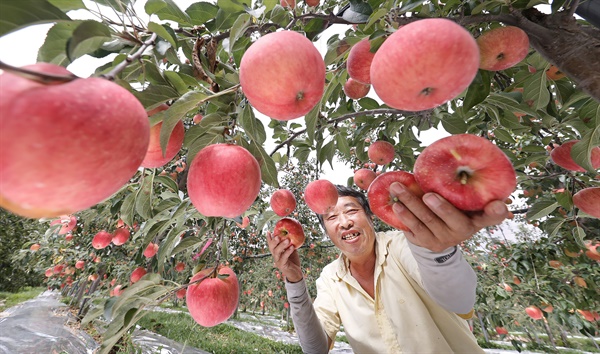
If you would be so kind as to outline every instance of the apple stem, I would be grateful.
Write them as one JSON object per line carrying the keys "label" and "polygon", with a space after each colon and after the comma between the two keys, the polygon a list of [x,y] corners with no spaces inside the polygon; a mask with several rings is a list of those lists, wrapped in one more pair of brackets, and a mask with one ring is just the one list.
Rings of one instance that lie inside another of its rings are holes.
{"label": "apple stem", "polygon": [[420,95],[429,96],[432,94],[435,89],[430,87],[426,87],[428,88],[424,88],[420,93]]}
{"label": "apple stem", "polygon": [[462,185],[466,185],[468,181],[469,177],[470,176],[468,172],[464,171],[460,171],[462,172],[459,172],[459,176],[460,182]]}
{"label": "apple stem", "polygon": [[66,83],[81,78],[74,75],[56,75],[44,73],[39,72],[17,67],[8,64],[0,60],[0,69],[20,76],[43,84],[50,85]]}

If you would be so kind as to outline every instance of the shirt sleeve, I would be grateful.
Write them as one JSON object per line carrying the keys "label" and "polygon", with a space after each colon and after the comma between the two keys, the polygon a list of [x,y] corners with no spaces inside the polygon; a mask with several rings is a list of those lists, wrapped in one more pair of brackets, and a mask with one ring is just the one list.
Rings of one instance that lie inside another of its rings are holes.
{"label": "shirt sleeve", "polygon": [[328,337],[331,339],[331,347],[328,349],[332,349],[335,341],[336,336],[341,326],[341,321],[330,285],[326,279],[326,277],[323,277],[324,270],[321,277],[316,280],[317,294],[314,304],[316,313],[320,320]]}
{"label": "shirt sleeve", "polygon": [[328,353],[328,345],[326,334],[316,313],[307,290],[304,278],[296,283],[285,282],[287,295],[296,332],[297,332],[300,344],[304,353]]}

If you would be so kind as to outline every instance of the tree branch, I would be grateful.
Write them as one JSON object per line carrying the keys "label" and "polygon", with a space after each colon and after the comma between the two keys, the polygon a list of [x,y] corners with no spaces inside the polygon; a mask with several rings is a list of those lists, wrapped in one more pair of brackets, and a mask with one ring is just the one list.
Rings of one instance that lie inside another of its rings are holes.
{"label": "tree branch", "polygon": [[128,56],[125,60],[121,62],[113,69],[107,74],[100,75],[100,77],[113,81],[120,72],[124,70],[127,65],[140,58],[144,51],[151,45],[153,45],[157,37],[157,33],[152,33],[149,39],[143,42],[139,49],[133,54]]}
{"label": "tree branch", "polygon": [[13,66],[6,63],[0,61],[0,69],[18,75],[27,79],[35,81],[44,84],[48,85],[59,84],[69,82],[81,78],[75,75],[58,75],[50,74]]}

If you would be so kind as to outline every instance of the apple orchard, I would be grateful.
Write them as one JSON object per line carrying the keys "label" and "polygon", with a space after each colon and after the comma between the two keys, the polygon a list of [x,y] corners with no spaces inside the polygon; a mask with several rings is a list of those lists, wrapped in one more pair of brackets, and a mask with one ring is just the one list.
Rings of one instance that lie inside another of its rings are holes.
{"label": "apple orchard", "polygon": [[[462,245],[462,251],[479,274],[478,300],[471,326],[484,341],[520,330],[533,342],[541,332],[567,346],[566,334],[598,335],[600,323],[600,146],[600,30],[575,15],[579,1],[349,1],[238,1],[195,2],[183,9],[174,0],[151,0],[138,7],[128,0],[63,1],[35,0],[0,3],[0,36],[40,23],[52,23],[34,66],[16,67],[0,62],[0,193],[1,219],[20,251],[8,256],[28,278],[38,278],[70,297],[83,324],[102,319],[106,327],[101,352],[107,352],[129,332],[149,307],[182,298],[197,324],[212,327],[243,311],[277,314],[287,312],[282,275],[274,268],[266,243],[267,230],[292,239],[299,251],[312,296],[319,271],[337,255],[312,211],[322,213],[337,200],[335,189],[323,174],[324,166],[342,164],[355,170],[346,183],[367,193],[379,228],[407,228],[394,219],[389,184],[399,180],[418,196],[434,190],[463,211],[478,213],[489,200],[505,199],[517,230],[505,230],[505,225],[484,230]],[[114,57],[87,79],[69,73],[67,65],[85,56],[103,58]],[[426,147],[420,140],[421,131],[442,128],[451,135]],[[75,10],[90,13],[87,20],[74,17]],[[316,40],[327,44],[324,53],[317,51]],[[342,28],[337,33],[324,38],[330,27]]]}

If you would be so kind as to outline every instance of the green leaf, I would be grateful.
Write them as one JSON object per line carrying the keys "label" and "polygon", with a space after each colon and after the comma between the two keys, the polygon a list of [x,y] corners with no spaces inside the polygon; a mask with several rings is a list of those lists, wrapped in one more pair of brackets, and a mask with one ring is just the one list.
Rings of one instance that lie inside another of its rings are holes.
{"label": "green leaf", "polygon": [[191,20],[187,13],[183,12],[177,5],[173,0],[148,0],[144,7],[147,14],[150,15],[154,14],[158,16],[162,20],[167,20],[174,21],[181,25],[191,26]]}
{"label": "green leaf", "polygon": [[351,23],[365,23],[369,20],[369,16],[374,12],[368,2],[364,2],[360,0],[350,0],[350,7],[343,12],[342,17],[345,20]]}
{"label": "green leaf", "polygon": [[93,52],[101,48],[104,43],[111,40],[111,33],[109,27],[97,21],[90,20],[88,21],[83,21],[73,32],[72,36],[67,45],[67,53],[70,60],[74,60],[85,55]]}
{"label": "green leaf", "polygon": [[447,116],[442,119],[442,125],[446,131],[452,134],[461,134],[466,132],[468,128],[468,125],[462,117],[461,117],[455,112],[454,114]]}
{"label": "green leaf", "polygon": [[358,100],[358,103],[362,108],[367,110],[376,109],[380,107],[379,103],[375,100],[369,97],[365,97]]}
{"label": "green leaf", "polygon": [[576,227],[572,229],[573,235],[576,242],[580,247],[584,249],[587,248],[587,247],[584,242],[586,234],[584,229],[578,225]]}
{"label": "green leaf", "polygon": [[567,219],[560,217],[562,218],[551,218],[547,220],[544,224],[544,231],[551,237],[553,237],[557,235],[560,230],[562,226],[567,220]]}
{"label": "green leaf", "polygon": [[172,36],[170,32],[166,29],[166,25],[161,25],[157,23],[153,22],[149,22],[148,27],[149,31],[156,33],[158,36],[166,40],[170,43],[173,48],[177,48],[177,39]]}
{"label": "green leaf", "polygon": [[58,8],[47,1],[43,0],[5,0],[0,2],[0,36],[10,33],[22,28],[36,24],[46,23],[69,20],[71,19]]}
{"label": "green leaf", "polygon": [[156,176],[154,179],[155,182],[159,182],[160,183],[171,190],[172,191],[176,193],[178,192],[178,187],[176,182],[171,178],[167,176]]}
{"label": "green leaf", "polygon": [[310,142],[314,141],[317,123],[320,111],[320,104],[317,104],[310,112],[305,115],[306,131],[308,136],[309,142]]}
{"label": "green leaf", "polygon": [[279,2],[278,0],[263,0],[263,5],[267,8],[265,9],[267,12],[272,10]]}
{"label": "green leaf", "polygon": [[128,225],[133,225],[135,206],[135,195],[136,194],[132,193],[128,195],[124,198],[124,199],[120,209],[121,219]]}
{"label": "green leaf", "polygon": [[222,128],[220,132],[210,131],[194,140],[189,144],[187,158],[188,163],[191,163],[195,157],[196,154],[203,148],[209,145],[220,143],[224,143],[223,130]]}
{"label": "green leaf", "polygon": [[151,200],[153,189],[153,174],[143,176],[141,183],[143,183],[137,192],[135,204],[135,209],[138,214],[145,219],[149,219],[152,218],[152,198]]}
{"label": "green leaf", "polygon": [[380,8],[380,9],[370,16],[368,22],[365,26],[364,30],[366,30],[370,28],[373,24],[377,22],[382,18],[384,17],[389,13],[388,9],[384,8]]}
{"label": "green leaf", "polygon": [[571,156],[576,163],[584,168],[591,173],[595,172],[591,162],[591,157],[592,149],[600,144],[600,126],[596,126],[593,130],[589,131],[581,140],[572,146],[571,152]]}
{"label": "green leaf", "polygon": [[188,92],[189,88],[188,85],[177,72],[173,71],[165,70],[163,73],[165,77],[171,86],[175,87],[176,91],[177,89],[178,94],[182,95]]}
{"label": "green leaf", "polygon": [[243,2],[242,1],[234,0],[217,0],[217,6],[221,9],[227,12],[234,13],[242,12],[245,11],[246,7],[245,7]]}
{"label": "green leaf", "polygon": [[338,133],[337,135],[336,133],[336,141],[339,152],[345,156],[350,157],[350,148],[347,137],[343,134],[342,133]]}
{"label": "green leaf", "polygon": [[216,17],[219,7],[211,3],[207,2],[198,2],[189,6],[186,10],[186,12],[189,16],[190,20],[192,24],[197,26],[202,25]]}
{"label": "green leaf", "polygon": [[468,88],[464,99],[462,109],[464,113],[469,110],[476,105],[484,101],[490,92],[491,84],[491,78],[492,76],[489,71],[483,70],[479,70],[476,76]]}
{"label": "green leaf", "polygon": [[[139,91],[135,90],[132,92],[137,99],[141,102],[144,107],[151,107],[156,105],[170,100],[179,98],[179,94],[176,90],[169,86],[163,85],[150,85],[143,91]],[[154,118],[154,116],[150,118]]]}
{"label": "green leaf", "polygon": [[493,132],[496,137],[500,140],[511,144],[516,144],[516,142],[510,134],[509,132],[503,129],[499,128],[498,128],[493,131]]}
{"label": "green leaf", "polygon": [[557,202],[544,200],[538,202],[531,206],[531,207],[528,211],[526,216],[527,220],[531,221],[532,220],[536,220],[546,216],[553,212],[559,205]]}
{"label": "green leaf", "polygon": [[542,109],[547,106],[550,101],[550,93],[547,87],[547,80],[546,76],[545,71],[538,71],[529,77],[524,83],[524,93],[523,97],[525,101],[533,101],[534,105],[533,107],[535,110]]}
{"label": "green leaf", "polygon": [[260,120],[256,118],[252,109],[250,105],[246,105],[244,108],[239,111],[238,116],[238,120],[240,124],[250,138],[258,144],[262,145],[266,140],[266,132],[264,126]]}
{"label": "green leaf", "polygon": [[175,247],[171,253],[173,256],[181,252],[185,251],[189,249],[194,249],[200,246],[200,245],[203,241],[204,240],[198,237],[192,236],[190,237],[186,237]]}
{"label": "green leaf", "polygon": [[216,16],[215,21],[216,30],[221,31],[225,31],[232,27],[240,12],[228,12],[222,9],[219,9]]}
{"label": "green leaf", "polygon": [[572,196],[570,192],[571,191],[565,190],[564,192],[560,193],[555,193],[554,195],[558,203],[564,208],[568,210],[572,209],[573,205],[572,200]]}
{"label": "green leaf", "polygon": [[66,66],[72,62],[68,57],[66,51],[66,50],[69,39],[73,36],[73,32],[81,23],[81,21],[70,21],[68,22],[57,22],[48,32],[45,41],[38,51],[37,62],[47,62],[67,67]]}
{"label": "green leaf", "polygon": [[517,100],[506,94],[500,93],[492,93],[486,100],[487,103],[489,103],[506,111],[513,112],[518,112],[528,114],[532,116],[536,116],[536,112],[524,104],[520,104]]}
{"label": "green leaf", "polygon": [[271,157],[266,152],[261,144],[257,144],[253,139],[249,144],[245,144],[249,152],[256,158],[259,163],[261,170],[261,177],[263,182],[276,188],[279,188],[279,185],[277,177],[278,172],[275,163]]}
{"label": "green leaf", "polygon": [[239,16],[234,23],[230,31],[229,42],[229,52],[231,53],[233,52],[233,48],[237,40],[244,35],[245,32],[252,23],[252,16],[246,13]]}

